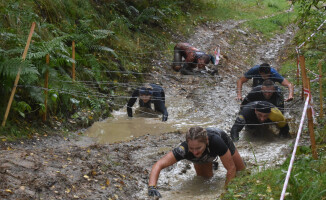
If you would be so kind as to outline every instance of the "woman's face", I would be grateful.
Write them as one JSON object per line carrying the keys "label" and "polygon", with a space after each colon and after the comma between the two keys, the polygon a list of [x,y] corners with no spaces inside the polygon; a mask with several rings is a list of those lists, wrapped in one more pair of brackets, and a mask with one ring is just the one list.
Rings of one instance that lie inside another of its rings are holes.
{"label": "woman's face", "polygon": [[194,139],[196,140],[190,140],[186,143],[188,143],[188,148],[191,153],[196,157],[198,158],[202,155],[206,148],[208,142],[208,138],[206,143],[202,142],[198,141],[200,140]]}

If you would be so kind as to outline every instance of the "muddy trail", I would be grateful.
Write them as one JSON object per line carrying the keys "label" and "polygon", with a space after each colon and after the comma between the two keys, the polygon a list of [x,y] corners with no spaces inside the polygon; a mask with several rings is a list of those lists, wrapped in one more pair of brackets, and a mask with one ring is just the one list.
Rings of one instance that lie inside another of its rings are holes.
{"label": "muddy trail", "polygon": [[[184,140],[184,131],[191,126],[198,125],[205,127],[215,126],[229,132],[239,109],[239,103],[235,99],[236,95],[235,86],[237,78],[250,68],[252,63],[270,62],[274,67],[278,68],[279,57],[284,53],[294,34],[290,26],[284,34],[278,35],[268,41],[264,41],[258,33],[251,33],[240,28],[243,21],[223,21],[225,22],[204,24],[198,28],[192,37],[185,40],[204,51],[212,51],[220,44],[222,57],[218,67],[219,75],[212,76],[205,74],[198,76],[183,76],[171,70],[169,63],[154,61],[155,71],[147,78],[148,82],[156,83],[162,85],[166,92],[166,99],[169,115],[168,122],[161,122],[159,118],[139,118],[127,119],[125,107],[114,113],[114,117],[96,123],[86,131],[74,133],[68,137],[58,136],[38,137],[18,143],[1,143],[0,158],[0,199],[147,199],[147,184],[151,166],[161,157]],[[158,187],[164,199],[216,199],[222,191],[226,171],[221,167],[215,172],[213,178],[208,180],[195,176],[193,165],[185,160],[161,171]],[[242,130],[240,141],[235,144],[250,170],[255,171],[281,164],[291,150],[292,139],[281,139],[274,135],[272,130],[262,135],[253,135]],[[302,107],[302,102],[295,95],[295,100],[285,105],[287,109],[286,116],[290,121],[291,133],[295,134],[297,129],[298,115],[302,109],[291,109]],[[250,84],[244,84],[243,95],[250,91]],[[163,57],[155,60],[172,60],[172,52],[170,57]],[[288,91],[284,88],[285,97]]]}

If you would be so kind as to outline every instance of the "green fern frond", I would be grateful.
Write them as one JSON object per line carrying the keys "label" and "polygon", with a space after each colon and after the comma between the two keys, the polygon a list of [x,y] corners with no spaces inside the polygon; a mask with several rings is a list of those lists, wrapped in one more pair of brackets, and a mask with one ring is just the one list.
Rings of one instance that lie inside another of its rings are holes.
{"label": "green fern frond", "polygon": [[109,30],[105,30],[101,29],[103,30],[95,30],[90,34],[92,35],[94,40],[104,39],[113,34],[114,34],[114,32]]}
{"label": "green fern frond", "polygon": [[1,74],[5,77],[12,78],[16,77],[16,76],[18,72],[19,68],[27,67],[31,65],[29,61],[23,61],[19,58],[14,58],[12,59],[4,60],[4,61],[0,63],[0,74]]}
{"label": "green fern frond", "polygon": [[108,52],[112,53],[115,57],[116,58],[120,57],[115,53],[115,51],[114,50],[108,47],[98,45],[95,45],[91,46],[91,49],[95,50]]}

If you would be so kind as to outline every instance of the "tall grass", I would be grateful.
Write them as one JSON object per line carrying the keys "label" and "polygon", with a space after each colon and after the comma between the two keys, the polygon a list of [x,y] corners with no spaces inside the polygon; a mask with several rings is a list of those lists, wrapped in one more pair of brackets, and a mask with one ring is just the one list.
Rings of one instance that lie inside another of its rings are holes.
{"label": "tall grass", "polygon": [[[310,156],[311,154],[310,148],[306,148],[306,151],[298,150],[299,155],[294,163],[291,175],[287,189],[286,198],[290,200],[307,199],[318,200],[325,199],[326,195],[326,164],[326,156],[322,149],[320,149],[319,154],[320,160],[315,160]],[[263,199],[279,199],[281,194],[285,178],[289,163],[289,159],[279,168],[270,169],[248,176],[243,174],[243,175],[233,180],[228,189],[228,192],[223,199],[250,199],[254,200]]]}

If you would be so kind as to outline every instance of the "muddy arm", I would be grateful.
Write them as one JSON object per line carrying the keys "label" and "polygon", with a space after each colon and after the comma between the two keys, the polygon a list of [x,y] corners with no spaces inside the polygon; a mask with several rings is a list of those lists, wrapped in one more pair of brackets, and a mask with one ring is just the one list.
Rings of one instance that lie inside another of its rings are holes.
{"label": "muddy arm", "polygon": [[230,150],[229,150],[222,156],[220,156],[222,163],[226,169],[227,171],[225,185],[225,188],[231,180],[236,176],[236,167],[231,154]]}
{"label": "muddy arm", "polygon": [[245,125],[246,122],[243,116],[241,115],[237,117],[235,122],[231,129],[231,137],[234,142],[239,140],[239,134],[241,130],[242,130]]}
{"label": "muddy arm", "polygon": [[168,117],[168,114],[167,109],[165,105],[165,95],[164,90],[161,91],[161,95],[160,99],[159,99],[154,103],[155,109],[156,110],[160,112],[162,112],[163,116],[162,114],[162,121],[167,121]]}
{"label": "muddy arm", "polygon": [[242,87],[243,83],[248,82],[246,81],[250,80],[244,77],[240,77],[242,78],[238,79],[237,84],[237,98],[235,99],[240,100],[242,100]]}
{"label": "muddy arm", "polygon": [[137,99],[137,98],[139,95],[139,91],[138,89],[134,91],[131,98],[129,100],[127,104],[127,112],[129,117],[130,117],[134,116],[132,114],[132,107],[135,103]]}
{"label": "muddy arm", "polygon": [[241,107],[253,101],[255,93],[254,95],[253,91],[251,91],[243,100],[240,106]]}
{"label": "muddy arm", "polygon": [[285,99],[286,102],[289,101],[293,100],[293,96],[294,90],[293,85],[286,79],[284,79],[282,83],[283,86],[287,87],[289,91],[289,95],[287,99]]}
{"label": "muddy arm", "polygon": [[149,180],[149,186],[155,186],[157,185],[157,181],[161,170],[167,167],[172,165],[177,162],[177,161],[172,152],[170,152],[167,154],[153,165],[150,175]]}

